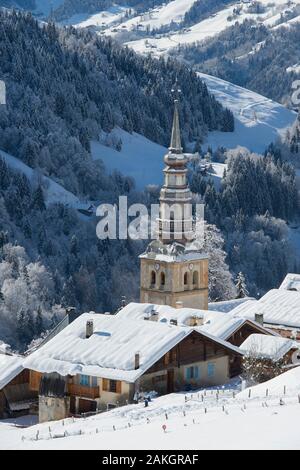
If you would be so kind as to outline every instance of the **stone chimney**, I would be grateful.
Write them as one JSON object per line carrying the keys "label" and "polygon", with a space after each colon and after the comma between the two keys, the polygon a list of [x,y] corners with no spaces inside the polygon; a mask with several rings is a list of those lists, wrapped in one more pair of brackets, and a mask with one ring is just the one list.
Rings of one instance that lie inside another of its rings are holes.
{"label": "stone chimney", "polygon": [[264,324],[264,314],[258,313],[256,313],[255,316],[255,322],[259,323],[262,327]]}
{"label": "stone chimney", "polygon": [[137,353],[135,355],[135,370],[139,369],[140,367],[140,355],[141,354]]}
{"label": "stone chimney", "polygon": [[93,320],[88,320],[86,323],[86,339],[90,338],[93,335],[94,331],[94,327]]}

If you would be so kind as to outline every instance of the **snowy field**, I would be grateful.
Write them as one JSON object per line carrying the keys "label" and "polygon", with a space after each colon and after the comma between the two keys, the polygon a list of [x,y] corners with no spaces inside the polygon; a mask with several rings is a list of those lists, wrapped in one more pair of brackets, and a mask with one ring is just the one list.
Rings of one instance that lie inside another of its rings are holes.
{"label": "snowy field", "polygon": [[264,152],[269,143],[276,141],[279,137],[284,136],[287,130],[294,122],[296,118],[296,113],[273,101],[263,96],[251,91],[215,77],[200,73],[199,75],[206,83],[210,92],[222,103],[224,107],[228,107],[233,112],[235,119],[235,131],[232,133],[226,133],[215,131],[210,133],[206,143],[214,148],[221,146],[231,149],[239,146],[248,148],[251,151],[260,153]]}
{"label": "snowy field", "polygon": [[[300,368],[298,367],[275,379],[251,389],[251,395],[249,399],[249,389],[237,394],[237,390],[229,386],[225,389],[200,391],[192,394],[172,394],[153,400],[146,409],[142,404],[131,405],[84,419],[69,418],[63,421],[42,424],[26,428],[18,428],[14,422],[0,422],[0,449],[151,449],[300,449],[300,440],[298,434],[298,424],[300,417],[300,405],[298,399],[300,388]],[[20,424],[27,424],[23,417]],[[163,431],[162,425],[166,425],[166,432]]]}

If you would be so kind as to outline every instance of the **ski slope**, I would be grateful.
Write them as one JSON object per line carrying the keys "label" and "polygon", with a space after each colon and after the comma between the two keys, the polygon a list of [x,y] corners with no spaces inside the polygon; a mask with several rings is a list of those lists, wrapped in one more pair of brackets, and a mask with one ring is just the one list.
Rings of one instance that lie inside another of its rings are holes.
{"label": "ski slope", "polygon": [[[139,449],[198,449],[300,449],[300,442],[298,434],[298,424],[300,417],[300,407],[298,401],[300,382],[300,368],[296,368],[271,381],[253,388],[251,398],[248,390],[239,393],[239,384],[233,382],[219,389],[211,389],[194,392],[172,394],[153,399],[147,409],[142,404],[130,405],[84,419],[76,419],[70,418],[60,421],[35,425],[33,417],[24,417],[17,420],[0,421],[0,449],[24,449],[28,450],[49,449],[118,449],[122,450]],[[18,428],[15,424],[31,426],[24,429]],[[266,398],[267,387],[270,394]],[[167,426],[164,432],[162,425]]]}
{"label": "ski slope", "polygon": [[209,133],[206,144],[211,146],[215,149],[220,146],[230,149],[235,148],[239,146],[248,148],[252,152],[263,153],[268,145],[273,142],[284,136],[288,128],[292,126],[297,116],[296,113],[273,101],[256,93],[220,79],[206,74],[199,73],[200,78],[205,81],[210,92],[221,102],[224,107],[228,107],[233,113],[235,118],[235,131],[232,133],[227,133],[216,131]]}

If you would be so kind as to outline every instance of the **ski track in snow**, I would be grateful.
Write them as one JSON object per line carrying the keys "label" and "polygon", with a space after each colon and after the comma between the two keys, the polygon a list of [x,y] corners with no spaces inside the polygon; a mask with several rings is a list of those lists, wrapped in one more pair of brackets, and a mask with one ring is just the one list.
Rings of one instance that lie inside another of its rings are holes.
{"label": "ski track in snow", "polygon": [[216,131],[210,133],[206,143],[214,148],[221,146],[231,149],[239,146],[248,148],[251,152],[263,153],[269,144],[284,136],[288,128],[292,126],[296,118],[296,113],[273,101],[256,93],[218,78],[204,74],[199,73],[200,78],[204,80],[207,85],[210,92],[216,96],[217,100],[221,102],[224,107],[228,107],[233,113],[235,118],[235,131],[232,133],[227,133]]}

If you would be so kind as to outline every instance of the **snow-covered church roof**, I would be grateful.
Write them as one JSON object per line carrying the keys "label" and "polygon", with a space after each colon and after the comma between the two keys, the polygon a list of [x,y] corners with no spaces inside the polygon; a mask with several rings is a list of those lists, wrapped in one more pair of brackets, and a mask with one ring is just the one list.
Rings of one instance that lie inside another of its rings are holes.
{"label": "snow-covered church roof", "polygon": [[235,316],[254,320],[256,314],[264,314],[264,323],[271,325],[300,329],[300,292],[281,289],[274,289],[270,291],[258,301],[252,300],[242,304],[236,308],[231,313]]}
{"label": "snow-covered church roof", "polygon": [[[111,316],[92,313],[87,313],[82,315],[42,347],[25,359],[23,364],[25,368],[44,373],[57,372],[63,376],[80,374],[125,381],[130,383],[134,382],[167,352],[175,346],[196,329],[189,327],[180,328],[159,322],[137,321],[119,315]],[[207,333],[197,332],[212,340],[236,354],[241,355],[240,349],[214,337]],[[93,335],[86,340],[86,324],[88,320],[93,320],[94,330]],[[135,369],[135,353],[140,355],[140,369]]]}
{"label": "snow-covered church roof", "polygon": [[278,336],[269,336],[261,334],[252,334],[246,339],[240,347],[243,352],[247,354],[251,354],[257,357],[271,359],[276,361],[284,357],[289,351],[293,350],[298,350],[300,346],[297,342],[289,339]]}

